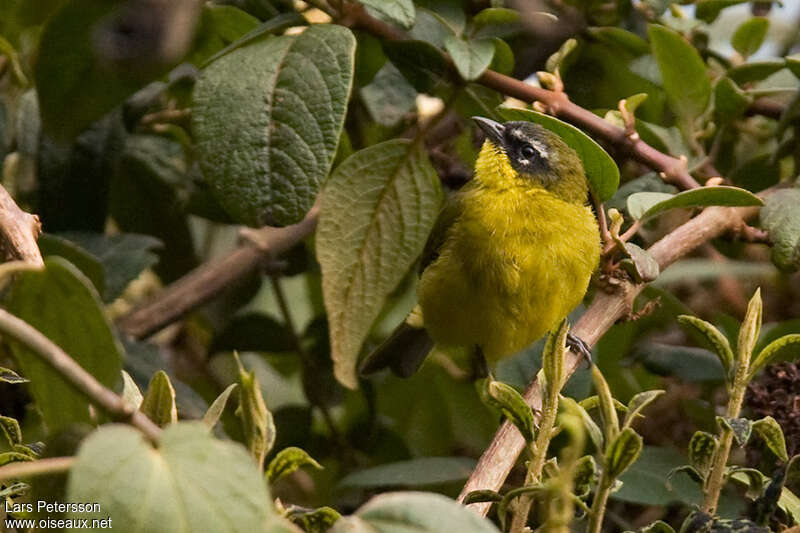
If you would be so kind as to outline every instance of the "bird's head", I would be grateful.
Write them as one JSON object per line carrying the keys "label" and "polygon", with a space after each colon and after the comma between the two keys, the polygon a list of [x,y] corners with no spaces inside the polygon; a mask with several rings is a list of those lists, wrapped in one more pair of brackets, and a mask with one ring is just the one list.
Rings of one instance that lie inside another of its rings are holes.
{"label": "bird's head", "polygon": [[516,121],[501,123],[482,117],[472,117],[486,135],[486,140],[476,163],[476,179],[483,181],[487,185],[507,186],[510,180],[519,185],[545,189],[566,201],[584,204],[587,200],[588,187],[580,157],[558,135],[532,122]]}

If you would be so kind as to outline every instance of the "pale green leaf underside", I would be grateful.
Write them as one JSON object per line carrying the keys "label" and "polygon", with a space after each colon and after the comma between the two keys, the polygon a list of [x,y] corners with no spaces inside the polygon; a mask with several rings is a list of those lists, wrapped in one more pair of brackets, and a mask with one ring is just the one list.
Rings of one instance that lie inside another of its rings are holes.
{"label": "pale green leaf underside", "polygon": [[444,40],[444,45],[446,50],[451,56],[458,72],[465,80],[469,81],[477,79],[489,66],[494,55],[494,44],[490,39],[465,40],[455,35],[448,35]]}
{"label": "pale green leaf underside", "polygon": [[409,29],[413,26],[416,19],[416,11],[412,0],[359,0],[365,6],[368,13],[380,19],[389,21],[398,25],[405,29]]}
{"label": "pale green leaf underside", "polygon": [[349,29],[335,25],[315,25],[298,35],[273,37],[255,41],[230,52],[208,66],[195,86],[192,120],[200,166],[220,204],[238,222],[256,226],[268,224],[283,225],[298,222],[312,205],[322,182],[330,170],[342,129],[353,76],[355,40]]}
{"label": "pale green leaf underside", "polygon": [[418,147],[404,140],[393,140],[369,147],[354,154],[339,166],[326,185],[316,240],[317,254],[322,270],[323,293],[330,324],[331,343],[335,374],[339,381],[350,387],[356,387],[356,363],[361,346],[389,294],[398,284],[421,252],[438,214],[443,198],[438,178],[427,157]]}
{"label": "pale green leaf underside", "polygon": [[762,200],[752,193],[744,189],[727,186],[709,186],[689,190],[673,195],[668,193],[650,192],[634,193],[627,198],[628,213],[635,219],[645,220],[669,210],[677,208],[712,206],[759,206],[763,204]]}

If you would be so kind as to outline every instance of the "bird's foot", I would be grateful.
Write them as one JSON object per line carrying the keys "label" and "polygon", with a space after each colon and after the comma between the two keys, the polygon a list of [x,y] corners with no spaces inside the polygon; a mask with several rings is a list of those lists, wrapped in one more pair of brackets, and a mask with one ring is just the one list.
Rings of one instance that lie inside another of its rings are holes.
{"label": "bird's foot", "polygon": [[566,339],[566,346],[571,350],[577,354],[583,356],[589,365],[593,365],[591,350],[587,343],[579,337],[569,332]]}
{"label": "bird's foot", "polygon": [[480,346],[476,345],[472,353],[472,377],[473,381],[486,378],[490,376],[490,374],[487,361]]}

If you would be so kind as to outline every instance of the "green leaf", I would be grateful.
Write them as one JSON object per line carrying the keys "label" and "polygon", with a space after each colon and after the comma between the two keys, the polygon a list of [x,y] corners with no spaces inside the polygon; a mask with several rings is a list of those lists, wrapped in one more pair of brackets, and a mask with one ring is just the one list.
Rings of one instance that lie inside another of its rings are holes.
{"label": "green leaf", "polygon": [[[243,36],[240,32],[233,41],[223,48],[205,60],[201,66],[203,67],[234,50],[258,40],[272,35],[277,34],[290,27],[301,26],[307,24],[307,20],[300,14],[295,12],[288,12],[280,14],[252,27]],[[251,25],[244,20],[239,20],[235,30],[232,28],[228,29],[232,36],[234,31],[238,32],[246,25]],[[216,9],[233,6],[218,6],[210,5],[211,8]]]}
{"label": "green leaf", "polygon": [[[790,334],[779,338],[769,344],[756,356],[751,364],[749,373],[751,378],[760,370],[764,367],[777,361],[789,359],[796,359],[800,353],[800,348],[797,347],[800,345],[800,334]],[[787,354],[791,350],[791,355]]]}
{"label": "green leaf", "polygon": [[138,386],[131,376],[127,371],[122,370],[123,385],[122,396],[131,407],[138,410],[143,400],[143,396]]}
{"label": "green leaf", "polygon": [[274,458],[270,461],[266,471],[266,476],[269,483],[274,483],[283,477],[288,475],[302,467],[307,466],[311,466],[317,469],[323,469],[323,467],[304,450],[296,447],[287,447],[278,452]]}
{"label": "green leaf", "polygon": [[22,433],[18,421],[13,418],[0,415],[0,429],[2,429],[8,443],[12,448],[16,445],[22,444]]}
{"label": "green leaf", "polygon": [[789,461],[784,435],[780,425],[773,417],[767,416],[753,423],[752,428],[756,433],[765,443],[770,450],[782,461]]}
{"label": "green leaf", "polygon": [[630,400],[627,406],[628,410],[623,420],[622,428],[630,427],[634,420],[641,415],[642,410],[648,405],[660,396],[666,392],[663,390],[651,390],[638,393]]}
{"label": "green leaf", "polygon": [[219,420],[227,404],[230,395],[238,385],[236,383],[232,383],[219,395],[209,407],[204,416],[202,421],[209,429],[213,429],[213,428]]}
{"label": "green leaf", "polygon": [[518,120],[535,122],[560,136],[564,142],[576,151],[583,164],[591,192],[597,201],[603,202],[611,198],[619,185],[619,170],[614,161],[602,147],[581,130],[554,117],[526,109],[506,107],[501,107],[497,110],[504,120]]}
{"label": "green leaf", "polygon": [[64,258],[80,270],[92,283],[97,292],[102,296],[105,289],[105,272],[99,260],[75,243],[58,235],[43,233],[38,240],[39,249],[43,257],[58,256]]}
{"label": "green leaf", "polygon": [[716,120],[723,124],[731,122],[742,117],[753,101],[753,97],[738,87],[738,85],[728,77],[722,77],[716,84],[714,88],[714,112]]}
{"label": "green leaf", "polygon": [[204,425],[197,423],[177,423],[164,429],[158,449],[153,449],[134,428],[118,425],[107,425],[92,433],[81,445],[67,483],[67,500],[73,502],[97,502],[100,507],[100,513],[72,513],[67,517],[87,519],[111,517],[113,522],[143,533],[154,533],[166,531],[221,531],[242,532],[265,531],[271,533],[295,531],[278,517],[259,471],[239,444],[212,438]]}
{"label": "green leaf", "polygon": [[678,322],[683,325],[690,327],[702,334],[708,341],[713,348],[723,366],[726,379],[732,379],[731,372],[734,362],[734,355],[727,337],[720,332],[717,328],[710,323],[696,317],[681,314],[678,318]]}
{"label": "green leaf", "polygon": [[503,37],[511,35],[517,32],[521,29],[521,19],[520,14],[517,10],[500,7],[489,7],[478,12],[473,18],[471,22],[471,29],[470,34],[472,38],[487,37]]}
{"label": "green leaf", "polygon": [[[34,73],[44,129],[57,139],[70,139],[108,112],[148,82],[159,77],[180,60],[191,44],[194,26],[199,16],[199,4],[181,3],[149,19],[147,28],[127,4],[102,0],[71,0],[48,20],[42,32]],[[169,17],[180,12],[183,26],[178,29]],[[123,36],[117,32],[129,32]]]}
{"label": "green leaf", "polygon": [[360,488],[364,489],[394,487],[421,487],[462,481],[468,478],[474,469],[476,462],[472,459],[461,457],[422,457],[414,459],[381,465],[347,474],[338,484],[344,488]]}
{"label": "green leaf", "polygon": [[13,452],[4,452],[0,454],[0,466],[4,466],[11,463],[18,462],[23,462],[34,461],[36,458],[27,453]]}
{"label": "green leaf", "polygon": [[605,468],[610,479],[616,479],[621,475],[635,462],[641,452],[643,445],[642,439],[632,428],[628,427],[621,431],[607,449],[605,456]]}
{"label": "green leaf", "polygon": [[599,475],[598,469],[594,457],[588,455],[582,457],[576,462],[573,473],[574,494],[581,499],[589,494],[593,485],[597,483]]}
{"label": "green leaf", "polygon": [[[543,383],[543,398],[549,398],[553,393],[558,394],[563,386],[565,378],[565,345],[566,339],[569,329],[569,324],[565,318],[561,323],[556,331],[551,332],[548,336],[542,355],[542,368],[545,379],[545,383]],[[519,398],[523,405],[527,406],[521,396]],[[530,411],[530,407],[526,410]]]}
{"label": "green leaf", "polygon": [[737,345],[737,361],[747,361],[748,368],[755,345],[759,336],[762,322],[763,304],[762,302],[760,288],[757,288],[754,294],[749,301],[746,313],[739,330]]}
{"label": "green leaf", "polygon": [[570,55],[575,51],[578,45],[578,41],[574,38],[570,38],[563,43],[557,52],[553,54],[547,59],[545,68],[548,72],[553,73],[558,69],[561,71],[567,71],[562,66]]}
{"label": "green leaf", "polygon": [[446,58],[440,50],[428,42],[416,40],[402,40],[398,41],[390,41],[383,43],[383,48],[386,55],[390,60],[403,74],[412,86],[419,92],[430,93],[434,91],[450,69]]}
{"label": "green leaf", "polygon": [[341,516],[338,512],[330,507],[325,506],[312,510],[308,510],[291,508],[287,511],[286,516],[291,522],[300,526],[305,533],[326,533],[335,523]]}
{"label": "green leaf", "polygon": [[707,106],[711,92],[711,85],[705,64],[696,49],[677,33],[663,26],[651,24],[648,29],[652,52],[658,63],[667,97],[672,109],[681,119],[685,127],[692,128],[692,122],[701,115]]}
{"label": "green leaf", "polygon": [[701,475],[704,479],[708,476],[718,444],[717,438],[712,434],[702,431],[696,431],[689,442],[688,451],[689,460],[691,464]]}
{"label": "green leaf", "polygon": [[621,48],[636,57],[649,53],[650,49],[648,42],[635,33],[613,26],[605,27],[591,27],[587,28],[587,32],[593,37],[608,44]]}
{"label": "green leaf", "polygon": [[445,50],[450,54],[457,69],[462,78],[467,81],[471,81],[477,79],[489,66],[492,60],[495,48],[491,39],[485,39],[465,40],[455,35],[448,35],[444,41]]}
{"label": "green leaf", "polygon": [[175,403],[175,391],[167,375],[164,371],[160,370],[153,375],[139,409],[151,419],[156,424],[160,427],[165,427],[170,424],[177,422],[177,409]]}
{"label": "green leaf", "polygon": [[464,533],[498,533],[497,528],[488,521],[454,501],[441,495],[431,493],[409,492],[395,492],[374,497],[351,516],[340,518],[329,533],[406,533],[412,531],[416,533],[440,533],[444,531],[458,531]]}
{"label": "green leaf", "polygon": [[495,48],[493,59],[489,67],[490,69],[505,75],[511,75],[515,64],[515,59],[513,51],[509,45],[503,39],[497,38],[492,38]]}
{"label": "green leaf", "polygon": [[765,60],[763,61],[755,61],[736,66],[728,70],[727,75],[737,84],[742,85],[751,82],[761,81],[786,67],[787,65],[786,61],[780,60]]}
{"label": "green leaf", "polygon": [[600,370],[596,365],[592,365],[591,369],[594,386],[598,397],[601,417],[603,425],[603,433],[607,442],[606,450],[609,450],[612,443],[616,441],[616,437],[620,430],[618,415],[608,383]]}
{"label": "green leaf", "polygon": [[753,468],[747,468],[739,466],[730,466],[725,469],[725,478],[732,479],[746,483],[747,489],[745,496],[751,499],[756,499],[762,495],[765,483],[769,483],[769,479],[759,471]]}
{"label": "green leaf", "polygon": [[731,42],[735,50],[745,58],[753,54],[761,47],[769,27],[769,20],[764,17],[751,17],[741,24],[735,31],[732,37]]}
{"label": "green leaf", "polygon": [[695,17],[709,24],[715,20],[722,9],[739,4],[744,3],[748,0],[701,0],[696,3]]}
{"label": "green leaf", "polygon": [[495,491],[486,489],[487,490],[474,490],[467,494],[463,501],[462,500],[463,505],[469,505],[473,503],[498,502],[502,500],[502,495]]}
{"label": "green leaf", "polygon": [[242,423],[245,443],[257,465],[262,470],[265,458],[274,445],[276,432],[272,413],[267,409],[259,382],[254,371],[247,372],[242,365],[237,355],[236,360],[238,367],[239,406],[236,412]]}
{"label": "green leaf", "polygon": [[771,253],[772,262],[780,269],[787,272],[792,272],[800,269],[800,207],[800,189],[792,188],[775,191],[767,197],[764,206],[760,211],[760,224],[768,233],[773,245]]}
{"label": "green leaf", "polygon": [[627,202],[629,214],[635,219],[646,220],[671,209],[680,208],[712,206],[758,206],[763,205],[762,200],[749,191],[737,187],[723,186],[707,186],[689,190],[673,195],[666,193],[642,192],[631,194],[628,198]]}
{"label": "green leaf", "polygon": [[752,431],[752,422],[745,418],[726,418],[728,417],[717,416],[716,419],[717,425],[722,429],[728,428],[727,429],[733,432],[736,443],[739,447],[746,445],[750,438]]}
{"label": "green leaf", "polygon": [[658,276],[660,272],[660,267],[657,261],[648,251],[643,249],[637,245],[629,242],[623,243],[625,252],[629,258],[620,262],[620,266],[630,273],[633,278],[637,283],[648,282],[655,280]]}
{"label": "green leaf", "polygon": [[522,396],[516,389],[502,382],[495,381],[490,378],[486,380],[485,392],[484,396],[487,404],[499,409],[505,417],[515,425],[527,442],[532,442],[535,437],[534,432],[535,424],[532,410],[527,404]]}
{"label": "green leaf", "polygon": [[298,222],[313,204],[320,185],[330,170],[342,129],[353,76],[355,39],[350,31],[342,26],[318,24],[300,34],[257,40],[234,50],[210,64],[195,84],[192,123],[200,166],[219,203],[238,222],[258,226],[266,224],[285,225]]}
{"label": "green leaf", "polygon": [[391,63],[387,62],[376,74],[371,83],[363,87],[359,92],[365,107],[375,121],[379,124],[390,127],[403,120],[416,105],[417,92],[406,80],[398,69]]}
{"label": "green leaf", "polygon": [[568,403],[570,402],[574,403],[574,408],[579,412],[591,441],[598,450],[602,450],[603,448],[604,439],[603,432],[585,408],[571,398],[567,397],[562,397],[560,400],[560,406],[566,408]]}
{"label": "green leaf", "polygon": [[393,140],[371,146],[352,155],[339,166],[326,184],[316,241],[317,255],[322,271],[322,286],[330,327],[332,355],[336,378],[351,389],[356,386],[356,363],[361,346],[387,298],[403,278],[422,250],[441,206],[442,194],[438,177],[421,148],[403,140]]}
{"label": "green leaf", "polygon": [[[123,351],[102,309],[100,300],[90,283],[76,268],[61,258],[52,257],[45,260],[45,269],[38,271],[27,271],[19,273],[8,302],[9,311],[27,322],[57,344],[81,366],[106,386],[113,389],[121,382],[121,364]],[[91,423],[88,400],[64,380],[62,376],[27,348],[16,342],[10,343],[23,374],[31,380],[29,387],[49,431],[54,432],[70,424],[80,422]]]}
{"label": "green leaf", "polygon": [[410,29],[414,24],[416,17],[415,7],[412,0],[359,0],[365,7],[367,12],[374,17],[386,21],[391,22],[405,29]]}
{"label": "green leaf", "polygon": [[30,380],[19,375],[14,371],[4,367],[0,367],[0,382],[11,384],[29,383]]}
{"label": "green leaf", "polygon": [[200,68],[209,58],[259,25],[259,20],[250,14],[236,7],[228,5],[205,4],[203,8],[193,49],[186,60]]}

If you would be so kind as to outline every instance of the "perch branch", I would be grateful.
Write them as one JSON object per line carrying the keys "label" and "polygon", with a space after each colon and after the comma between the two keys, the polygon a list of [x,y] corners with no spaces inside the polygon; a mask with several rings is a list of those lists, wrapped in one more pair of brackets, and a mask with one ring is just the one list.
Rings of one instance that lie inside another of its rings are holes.
{"label": "perch branch", "polygon": [[161,430],[145,415],[98,381],[77,363],[58,346],[29,324],[0,308],[0,332],[29,348],[34,354],[56,371],[78,392],[85,396],[90,402],[110,415],[114,419],[131,424],[138,429],[153,442],[157,441]]}
{"label": "perch branch", "polygon": [[26,479],[37,476],[55,474],[65,472],[69,470],[75,461],[75,457],[54,457],[50,458],[43,458],[28,462],[19,462],[0,467],[0,482],[15,479]]}
{"label": "perch branch", "polygon": [[[758,212],[758,208],[750,207],[739,208],[723,207],[710,207],[697,216],[679,227],[651,246],[648,250],[658,263],[662,270],[705,242],[739,226]],[[500,428],[479,461],[475,469],[463,488],[458,500],[462,500],[473,490],[499,490],[513,467],[525,444],[524,439],[512,424],[506,422]],[[633,301],[645,285],[626,282],[613,294],[598,292],[591,304],[573,329],[574,333],[590,345],[594,345],[605,332],[619,320],[627,316],[632,308]],[[534,381],[524,393],[525,399],[537,412],[541,411],[541,391],[538,381]],[[581,356],[568,351],[567,358],[568,375],[572,374],[581,362]],[[478,514],[486,515],[491,503],[476,503],[469,506]]]}
{"label": "perch branch", "polygon": [[0,251],[3,261],[19,260],[39,266],[43,265],[42,257],[37,244],[37,239],[41,232],[41,224],[37,216],[24,212],[13,200],[5,188],[0,185]]}

